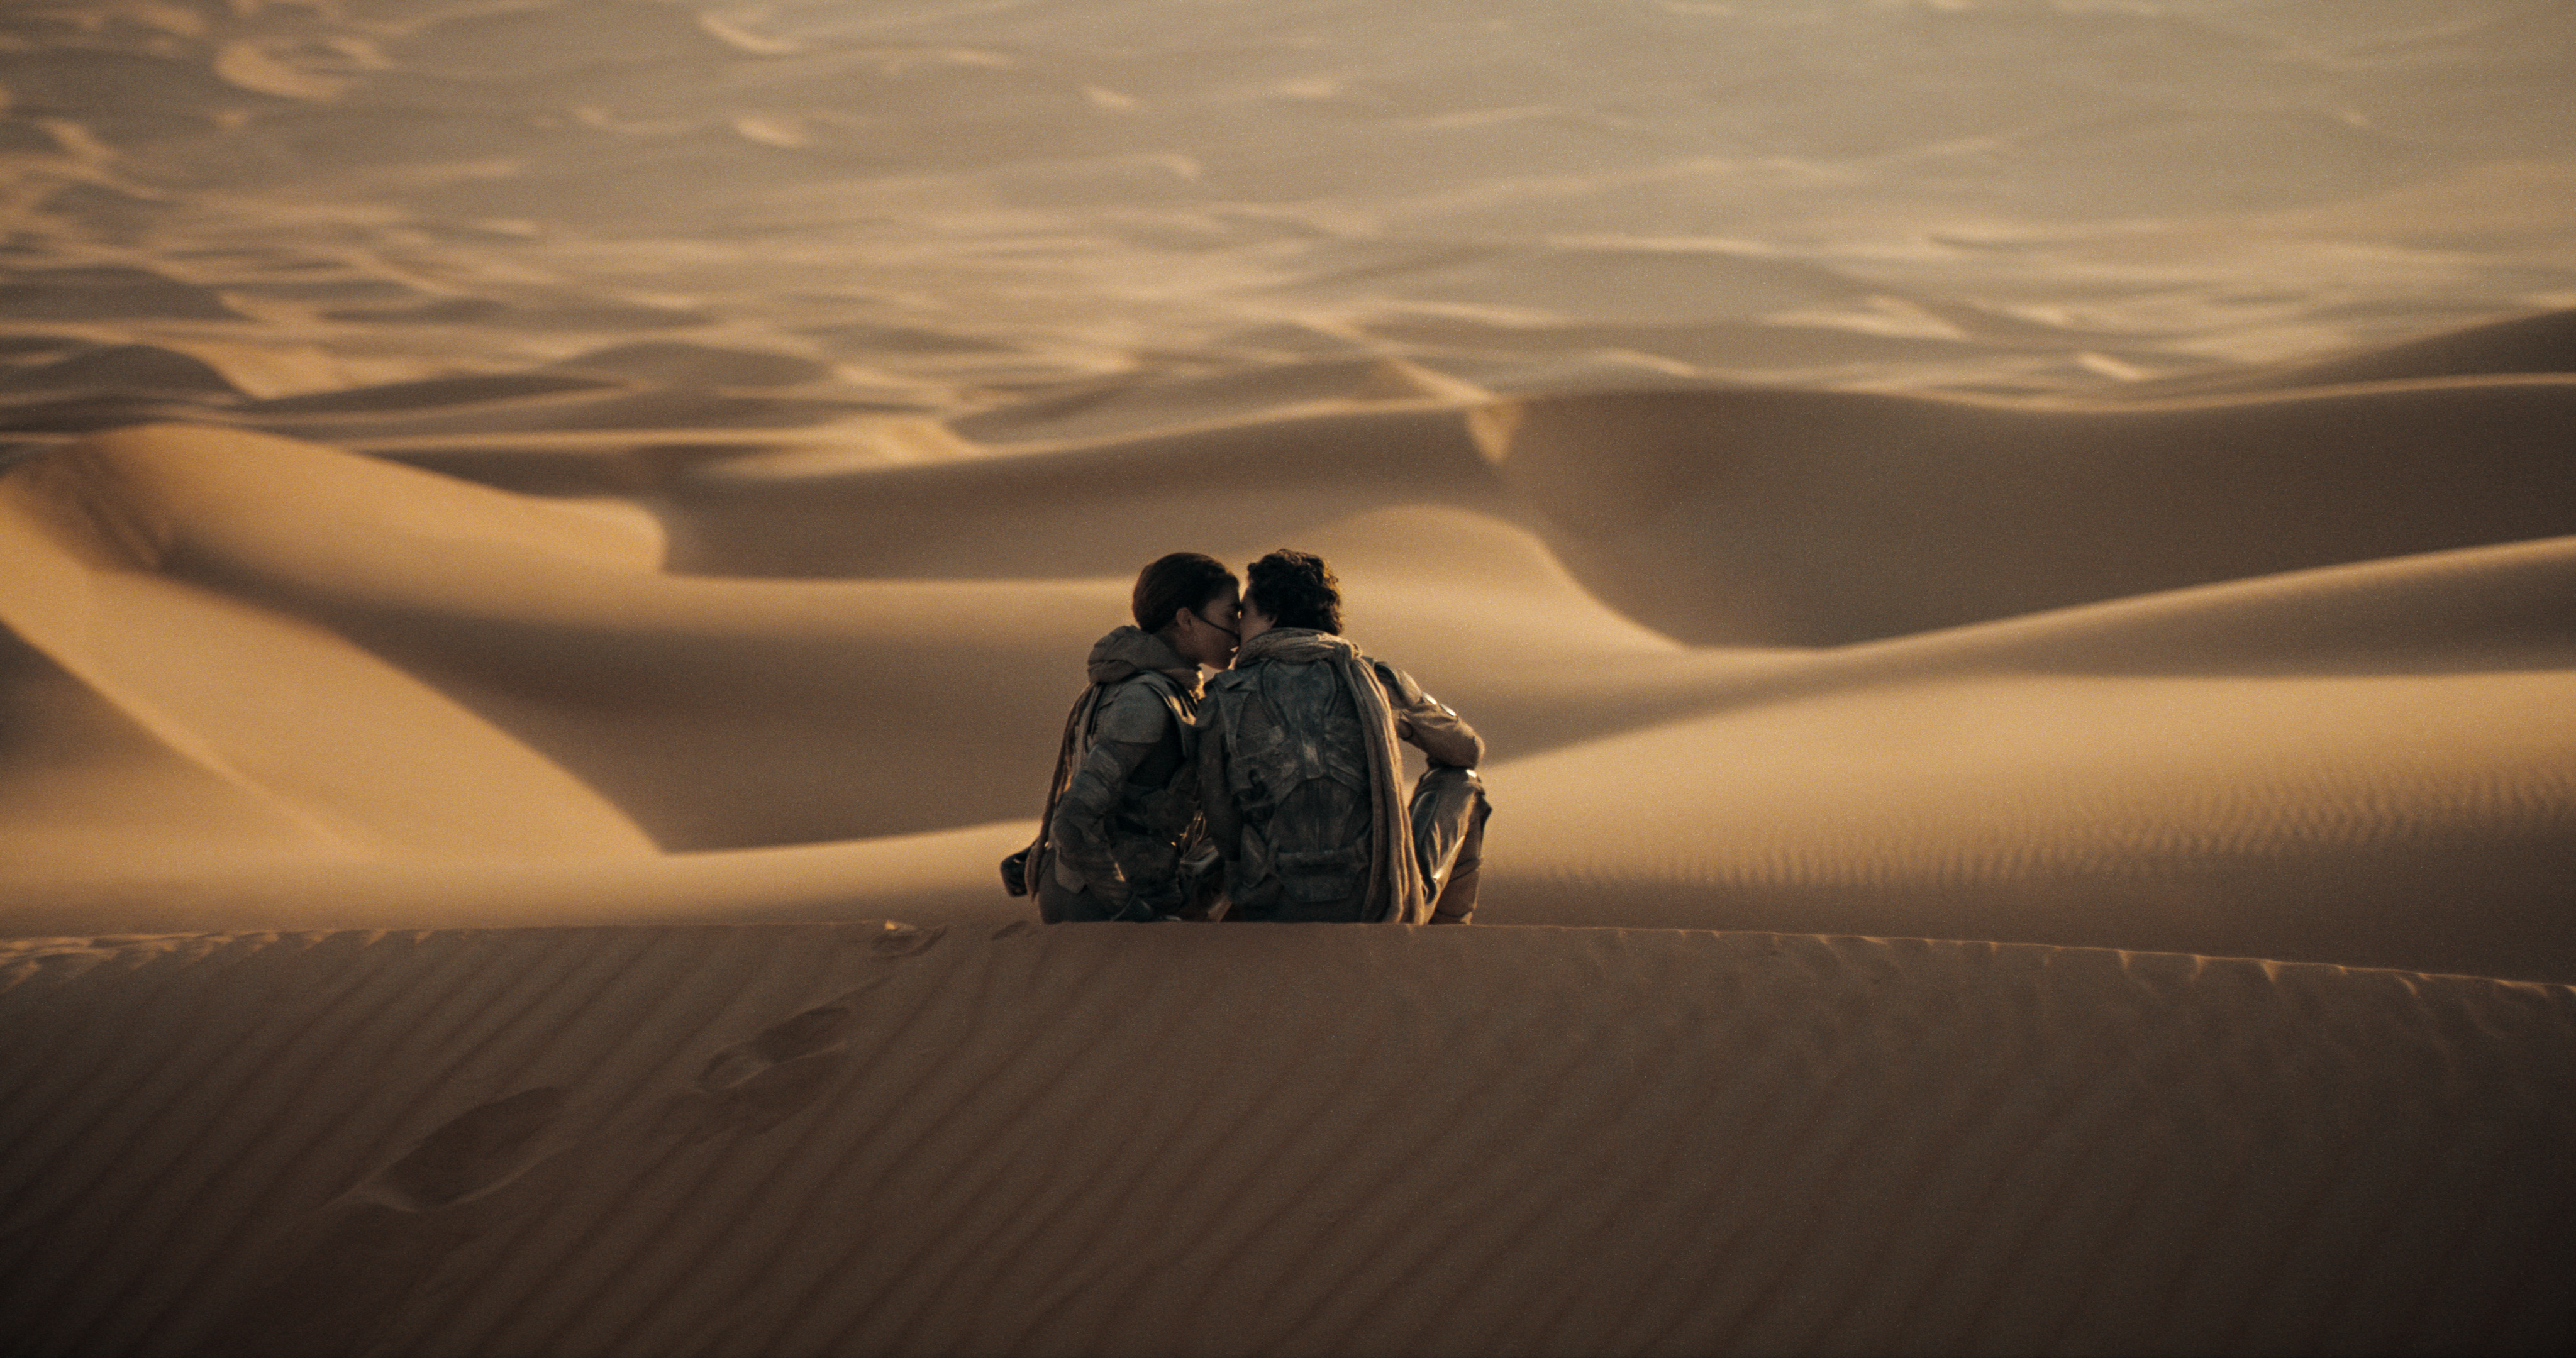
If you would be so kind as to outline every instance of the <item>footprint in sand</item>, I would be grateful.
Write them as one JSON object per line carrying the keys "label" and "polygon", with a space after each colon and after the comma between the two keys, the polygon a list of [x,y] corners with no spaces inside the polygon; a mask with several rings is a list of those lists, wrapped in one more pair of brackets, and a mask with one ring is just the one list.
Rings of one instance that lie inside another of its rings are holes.
{"label": "footprint in sand", "polygon": [[707,1116],[699,1131],[723,1128],[746,1131],[766,1130],[815,1102],[846,1058],[841,1037],[854,1016],[846,1005],[828,1005],[804,1011],[712,1056],[696,1081],[696,1101]]}
{"label": "footprint in sand", "polygon": [[937,943],[946,933],[947,925],[927,929],[888,920],[883,932],[872,941],[872,948],[883,957],[894,958],[913,956],[925,951]]}
{"label": "footprint in sand", "polygon": [[267,1261],[246,1265],[250,1286],[195,1352],[242,1358],[323,1358],[389,1347],[368,1337],[457,1251],[496,1225],[533,1210],[546,1198],[541,1180],[536,1194],[493,1196],[537,1167],[545,1135],[566,1106],[561,1088],[540,1086],[473,1108],[442,1125],[399,1160],[364,1182],[281,1241]]}
{"label": "footprint in sand", "polygon": [[[677,1099],[671,1112],[689,1126],[688,1135],[701,1136],[715,1130],[764,1131],[816,1102],[847,1058],[843,1036],[855,1014],[847,1000],[886,979],[881,972],[838,1001],[801,1012],[711,1056],[694,1083],[694,1091]],[[890,920],[868,943],[878,960],[889,962],[919,955],[937,944],[947,932],[945,925],[926,929]]]}
{"label": "footprint in sand", "polygon": [[565,1099],[561,1088],[540,1086],[472,1109],[436,1129],[406,1156],[368,1181],[361,1190],[366,1196],[402,1210],[420,1212],[445,1207],[493,1190],[520,1176],[533,1162],[540,1137],[562,1111]]}
{"label": "footprint in sand", "polygon": [[738,1089],[770,1069],[808,1057],[831,1053],[840,1046],[837,1039],[853,1015],[847,1006],[833,1005],[805,1011],[767,1029],[750,1040],[723,1049],[712,1057],[696,1083],[699,1090],[713,1094]]}

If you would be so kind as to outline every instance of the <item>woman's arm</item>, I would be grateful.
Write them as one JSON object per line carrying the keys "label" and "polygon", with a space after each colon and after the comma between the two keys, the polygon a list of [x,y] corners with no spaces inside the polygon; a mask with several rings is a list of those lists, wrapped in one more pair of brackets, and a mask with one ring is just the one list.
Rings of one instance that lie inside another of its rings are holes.
{"label": "woman's arm", "polygon": [[1095,741],[1059,802],[1050,831],[1059,861],[1106,905],[1114,910],[1126,904],[1132,890],[1113,853],[1109,823],[1126,783],[1157,747],[1171,718],[1167,707],[1148,685],[1130,683],[1109,694],[1098,718]]}

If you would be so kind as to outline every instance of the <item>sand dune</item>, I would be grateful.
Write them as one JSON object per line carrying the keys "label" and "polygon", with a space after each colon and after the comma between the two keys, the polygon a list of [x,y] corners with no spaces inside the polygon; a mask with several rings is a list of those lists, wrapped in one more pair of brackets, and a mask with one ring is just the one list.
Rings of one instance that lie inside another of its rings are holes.
{"label": "sand dune", "polygon": [[2314,362],[2291,364],[2141,385],[2134,394],[2216,393],[2481,376],[2576,373],[2576,312],[2553,311],[2445,332],[2412,341]]}
{"label": "sand dune", "polygon": [[[1025,734],[1052,724],[1080,684],[1078,657],[1122,613],[1123,579],[793,582],[688,579],[654,573],[651,522],[493,491],[266,436],[166,428],[121,434],[20,467],[8,481],[32,513],[61,519],[80,507],[142,545],[104,574],[58,544],[31,538],[28,558],[71,579],[211,596],[246,617],[352,639],[509,731],[626,807],[669,848],[695,848],[852,838],[1025,816],[1048,755]],[[1488,705],[1526,743],[1555,742],[1649,719],[1689,687],[1743,671],[1740,657],[1695,656],[1593,604],[1526,533],[1470,513],[1417,510],[1355,519],[1313,537],[1350,561],[1356,589],[1383,582],[1356,618],[1416,638],[1406,661],[1433,676],[1519,667]],[[1590,671],[1610,652],[1635,662],[1618,687],[1655,707],[1626,711],[1570,703],[1597,683]],[[1548,607],[1557,621],[1535,651],[1496,607]],[[268,684],[288,693],[331,683],[279,653]],[[300,757],[328,762],[337,749],[317,738]]]}
{"label": "sand dune", "polygon": [[[259,435],[145,429],[18,468],[8,482],[36,516],[96,515],[87,535],[128,556],[91,564],[30,532],[27,561],[62,578],[53,628],[68,652],[81,631],[169,649],[203,645],[221,621],[192,623],[193,632],[119,625],[113,610],[129,597],[200,600],[238,625],[311,638],[305,654],[272,646],[266,691],[297,694],[261,738],[286,756],[328,767],[357,747],[397,748],[377,737],[297,727],[303,703],[349,702],[359,680],[322,668],[336,655],[417,688],[421,683],[343,638],[374,646],[473,704],[481,689],[504,688],[485,721],[536,721],[511,707],[510,693],[541,700],[551,692],[602,738],[651,762],[637,777],[654,786],[688,788],[694,724],[708,743],[816,761],[853,760],[836,791],[873,780],[874,798],[857,808],[822,800],[776,762],[752,775],[771,784],[733,816],[760,816],[801,800],[815,821],[716,838],[723,843],[855,837],[889,807],[938,818],[955,805],[893,776],[931,756],[960,696],[1031,643],[1077,656],[1096,628],[1062,608],[1063,599],[1115,599],[1084,583],[1003,587],[693,589],[648,569],[661,548],[650,521],[528,499]],[[478,805],[485,782],[550,789],[593,806],[597,800],[525,745],[488,729],[483,742],[545,775],[486,777],[426,766],[356,781],[391,796]],[[842,743],[813,749],[802,722],[827,703],[852,736],[918,733],[892,749]],[[1079,675],[1028,687],[1004,716],[1045,724]],[[535,822],[478,846],[553,856],[572,844]],[[677,839],[705,841],[706,826],[680,824]],[[20,629],[47,646],[41,612]],[[713,809],[735,788],[719,783],[704,800]],[[659,709],[664,719],[644,729],[620,729]],[[494,803],[492,815],[515,820],[532,813]],[[80,611],[84,591],[108,606]],[[704,690],[710,679],[742,691]]]}
{"label": "sand dune", "polygon": [[[117,454],[137,440],[109,438],[91,450],[56,454],[12,470],[1,488],[0,550],[13,583],[0,612],[22,645],[43,653],[20,661],[38,687],[74,677],[94,718],[158,744],[158,762],[185,761],[261,809],[264,819],[292,821],[333,853],[473,847],[574,854],[642,852],[650,842],[578,781],[411,676],[323,628],[152,568],[199,552],[220,560],[227,529],[291,551],[329,540],[300,522],[293,537],[259,531],[277,510],[260,504],[271,472],[235,459],[191,459],[186,445],[159,459]],[[119,817],[129,847],[107,861],[123,865],[198,846],[160,843],[152,823]],[[614,537],[580,515],[555,511],[560,539]],[[508,518],[484,517],[475,536],[506,540]],[[435,501],[414,508],[414,526],[437,518]],[[199,511],[192,521],[167,512],[181,502]],[[494,493],[457,485],[451,493],[470,499]],[[345,463],[361,479],[378,468]],[[228,518],[227,494],[244,512]],[[228,435],[203,433],[216,449]]]}
{"label": "sand dune", "polygon": [[2129,673],[2438,673],[2510,668],[2566,668],[2571,634],[2569,572],[2576,569],[2576,539],[2553,538],[2320,568],[2146,595],[1842,649],[1840,665],[1856,669],[1934,662],[1964,667],[1976,658],[2018,668]]}
{"label": "sand dune", "polygon": [[[2568,538],[2470,548],[2210,584],[1827,649],[1687,647],[1636,622],[1604,581],[1687,601],[1687,574],[1584,575],[1554,549],[1589,527],[1597,565],[1624,477],[1693,455],[1663,446],[1759,393],[1354,410],[1076,448],[823,475],[759,457],[705,461],[653,518],[613,503],[525,497],[266,435],[176,427],[127,432],[22,462],[7,475],[21,568],[63,583],[6,605],[22,642],[18,710],[101,733],[30,750],[8,770],[26,821],[8,916],[18,932],[602,919],[786,920],[862,907],[956,920],[1012,918],[989,862],[1026,834],[1052,730],[1090,637],[1115,622],[1137,535],[1162,531],[1139,479],[1196,508],[1204,544],[1237,559],[1291,539],[1339,560],[1354,596],[1351,630],[1473,716],[1491,739],[1501,801],[1490,920],[1974,937],[2576,980],[2561,914],[2576,804]],[[2501,499],[2496,467],[2442,459],[2392,399],[2557,391],[2513,384],[2374,390],[2387,457],[2455,493],[2349,497],[2344,518],[2305,529],[2320,555],[2425,523],[2466,536]],[[2025,434],[2024,457],[2130,416],[1862,398],[1879,419],[1979,421]],[[732,523],[742,551],[877,579],[785,580],[668,573],[662,534],[704,559],[708,525]],[[217,652],[261,668],[263,702],[209,706],[184,677]],[[2143,418],[2282,428],[2315,414],[2260,400],[2145,412]],[[1581,413],[1605,411],[1588,480],[1558,468]],[[1840,482],[1809,497],[1814,537],[1852,530],[1831,499],[1884,494]],[[122,778],[193,830],[166,834],[116,801]],[[2271,444],[2273,455],[2333,485],[2323,447]],[[1969,517],[1918,574],[1986,543]],[[2555,515],[2561,502],[2533,470],[2516,512]],[[1276,470],[1242,494],[1201,491],[1258,463]],[[2278,553],[2250,527],[2204,553]],[[2144,454],[2124,468],[2136,482],[2183,483]],[[1739,541],[1679,527],[1702,552]]]}
{"label": "sand dune", "polygon": [[2576,1335],[2565,1289],[2576,996],[2561,987],[2146,954],[1790,936],[1535,930],[921,930],[848,926],[201,937],[19,944],[7,954],[0,1043],[13,1134],[0,1144],[8,1302],[25,1352],[1560,1352],[2553,1351]]}
{"label": "sand dune", "polygon": [[[701,467],[665,489],[677,569],[750,574],[1023,574],[1048,569],[1110,574],[1155,523],[1182,518],[1219,539],[1302,528],[1337,512],[1424,499],[1526,519],[1603,602],[1685,642],[1740,645],[1835,644],[2253,575],[2576,531],[2566,467],[2573,384],[2542,378],[2161,406],[2068,410],[1850,393],[1774,391],[1607,394],[1285,419],[1048,451],[1043,458],[938,463],[813,476],[731,477],[720,463]],[[937,505],[950,528],[931,542],[890,531]],[[1174,502],[1215,481],[1245,488],[1212,501]],[[2451,454],[2464,440],[2480,450],[2470,462]]]}
{"label": "sand dune", "polygon": [[2576,856],[2576,686],[2566,669],[2445,675],[2096,677],[1967,674],[1743,708],[1510,762],[1488,774],[1499,807],[1492,837],[1512,848],[1487,867],[1492,922],[1890,932],[2311,960],[2566,981],[2576,978],[2565,899]]}
{"label": "sand dune", "polygon": [[[18,0],[0,19],[0,1029],[0,1349],[12,1353],[867,1353],[2566,1352],[2576,1159],[2576,279],[2571,8],[2555,3],[1698,4],[555,0]],[[1037,928],[993,866],[1030,837],[1063,712],[1141,562],[1184,547],[1238,562],[1289,544],[1337,563],[1353,635],[1475,721],[1495,798],[1478,929]]]}
{"label": "sand dune", "polygon": [[230,381],[214,367],[187,355],[145,345],[73,346],[77,352],[24,367],[0,377],[0,393],[12,398],[30,394],[50,395],[64,392],[156,393],[228,396],[238,394]]}
{"label": "sand dune", "polygon": [[[26,851],[0,878],[10,908],[0,918],[0,937],[38,937],[77,933],[236,933],[248,922],[263,930],[509,928],[537,920],[553,925],[672,923],[747,927],[880,916],[897,908],[930,926],[949,923],[989,929],[1028,919],[1027,903],[1002,894],[994,865],[1029,842],[1035,819],[788,846],[582,857],[495,841],[484,852],[361,853],[289,838],[290,831],[254,817],[268,803],[226,804],[131,755],[115,762],[84,749],[85,788],[70,775],[14,776],[0,789],[12,810],[31,809],[15,836]],[[160,835],[137,837],[132,822],[153,811],[168,817]],[[83,801],[65,801],[66,786],[91,794]]]}
{"label": "sand dune", "polygon": [[182,282],[150,269],[127,266],[92,267],[13,271],[6,289],[0,291],[0,317],[16,320],[77,320],[159,318],[209,320],[237,317],[212,290]]}
{"label": "sand dune", "polygon": [[1588,395],[1527,402],[1499,413],[1497,453],[1507,474],[1543,511],[1569,567],[1610,605],[1680,639],[1705,643],[1833,644],[2260,574],[2576,531],[2576,488],[2567,475],[2576,382],[2557,376],[2129,408],[2063,410],[1925,398],[1803,391]]}
{"label": "sand dune", "polygon": [[1494,921],[1931,934],[2291,958],[2535,978],[2576,979],[2563,901],[2576,861],[2576,730],[2569,601],[2576,542],[2560,539],[2247,580],[1827,651],[1743,656],[1735,673],[1676,702],[1679,719],[1505,763],[1490,774],[1513,851],[1489,867]]}

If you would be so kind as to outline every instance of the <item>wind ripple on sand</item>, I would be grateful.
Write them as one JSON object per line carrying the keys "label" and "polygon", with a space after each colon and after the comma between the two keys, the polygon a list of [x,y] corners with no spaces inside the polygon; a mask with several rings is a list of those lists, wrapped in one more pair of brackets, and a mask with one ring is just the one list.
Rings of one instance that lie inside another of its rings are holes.
{"label": "wind ripple on sand", "polygon": [[12,1133],[0,1142],[0,1282],[24,1352],[1267,1352],[1318,1353],[2528,1351],[2576,1339],[2567,1275],[2576,1202],[2576,991],[2463,978],[2041,947],[1790,936],[1533,930],[1007,928],[990,937],[863,925],[199,937],[18,944],[0,963],[0,1077]]}
{"label": "wind ripple on sand", "polygon": [[2505,669],[2493,673],[2236,676],[1958,674],[1723,711],[1508,762],[1486,773],[1496,802],[1480,918],[1498,923],[1889,933],[2227,954],[2559,981],[2576,980],[2566,889],[2576,865],[2576,674]]}

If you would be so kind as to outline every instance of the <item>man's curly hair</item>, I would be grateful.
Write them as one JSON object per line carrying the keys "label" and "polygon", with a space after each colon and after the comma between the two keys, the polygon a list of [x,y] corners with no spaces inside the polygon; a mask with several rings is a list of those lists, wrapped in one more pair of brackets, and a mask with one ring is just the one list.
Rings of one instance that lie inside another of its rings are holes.
{"label": "man's curly hair", "polygon": [[1249,565],[1244,602],[1270,618],[1277,627],[1309,629],[1338,634],[1342,626],[1339,582],[1322,558],[1310,553],[1281,548]]}

